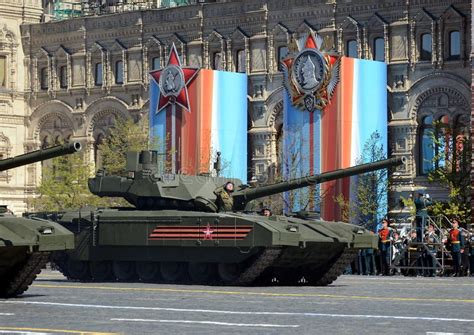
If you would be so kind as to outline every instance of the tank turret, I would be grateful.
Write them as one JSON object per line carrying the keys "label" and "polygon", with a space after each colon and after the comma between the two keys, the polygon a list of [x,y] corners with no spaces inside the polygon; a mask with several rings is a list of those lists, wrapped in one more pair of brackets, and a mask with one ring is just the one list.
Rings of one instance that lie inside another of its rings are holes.
{"label": "tank turret", "polygon": [[6,159],[0,160],[0,171],[3,171],[21,166],[57,157],[68,154],[74,153],[80,151],[82,145],[78,142],[73,142],[71,143],[67,143],[63,145],[59,145],[45,149],[41,149]]}
{"label": "tank turret", "polygon": [[249,201],[259,198],[333,180],[400,165],[404,162],[404,157],[393,158],[360,165],[349,168],[332,171],[265,186],[252,188],[237,179],[206,176],[192,176],[177,174],[160,174],[158,170],[158,153],[154,151],[142,151],[141,153],[135,152],[127,154],[127,169],[129,173],[129,177],[107,176],[104,170],[98,171],[96,177],[89,179],[89,188],[92,193],[102,197],[122,197],[139,209],[167,209],[198,210],[210,212],[217,211],[215,190],[229,181],[234,182],[235,190],[232,194],[234,210],[243,210]]}

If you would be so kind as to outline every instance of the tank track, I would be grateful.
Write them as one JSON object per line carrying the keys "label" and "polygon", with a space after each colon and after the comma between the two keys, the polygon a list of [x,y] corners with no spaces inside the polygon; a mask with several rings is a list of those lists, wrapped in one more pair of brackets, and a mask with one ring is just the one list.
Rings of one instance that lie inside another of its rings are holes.
{"label": "tank track", "polygon": [[273,264],[278,258],[282,252],[282,248],[278,248],[266,248],[260,256],[247,268],[233,284],[234,285],[243,286],[247,286],[253,284],[261,274]]}
{"label": "tank track", "polygon": [[72,277],[71,279],[67,270],[67,262],[68,256],[63,252],[54,252],[51,257],[51,261],[56,267],[59,272],[65,276],[68,280],[72,280]]}
{"label": "tank track", "polygon": [[0,292],[0,296],[7,298],[17,296],[23,293],[30,286],[47,262],[48,262],[50,253],[48,252],[35,252],[28,256],[28,257],[24,264],[16,270],[16,273],[12,274],[11,279],[7,284],[7,287]]}
{"label": "tank track", "polygon": [[333,265],[324,273],[322,277],[315,281],[310,283],[310,285],[315,286],[326,286],[330,284],[336,280],[339,276],[343,274],[344,271],[347,267],[353,260],[356,256],[359,250],[354,249],[350,249],[346,248],[341,255]]}

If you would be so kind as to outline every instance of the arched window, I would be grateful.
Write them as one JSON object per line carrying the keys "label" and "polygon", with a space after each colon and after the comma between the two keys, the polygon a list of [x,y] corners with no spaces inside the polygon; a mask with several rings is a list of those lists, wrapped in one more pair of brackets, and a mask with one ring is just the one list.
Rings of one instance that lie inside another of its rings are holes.
{"label": "arched window", "polygon": [[457,60],[460,59],[461,52],[460,43],[460,32],[458,31],[451,31],[449,34],[449,59],[453,60]]}
{"label": "arched window", "polygon": [[95,64],[94,73],[94,82],[95,86],[101,86],[103,82],[103,67],[101,62]]}
{"label": "arched window", "polygon": [[433,120],[433,116],[427,116],[423,118],[422,123],[420,134],[421,134],[420,149],[420,175],[426,175],[433,170],[434,166],[435,150]]}
{"label": "arched window", "polygon": [[287,46],[280,46],[278,49],[278,59],[277,57],[278,63],[278,67],[279,71],[283,71],[283,69],[282,60],[286,58],[288,54],[289,50]]}
{"label": "arched window", "polygon": [[432,37],[430,33],[425,33],[420,36],[420,60],[425,60],[430,61],[432,57]]}
{"label": "arched window", "polygon": [[470,165],[470,161],[469,142],[470,140],[468,124],[469,126],[468,118],[462,116],[458,116],[455,120],[453,131],[454,146],[453,155],[453,161],[455,165],[456,171],[461,172],[468,172]]}
{"label": "arched window", "polygon": [[160,69],[161,65],[160,67],[160,57],[153,57],[151,63],[151,70],[156,70]]}
{"label": "arched window", "polygon": [[102,157],[100,151],[100,146],[103,142],[104,140],[104,136],[103,134],[99,134],[97,137],[97,138],[94,143],[94,158],[95,166],[96,170],[102,168]]}
{"label": "arched window", "polygon": [[40,86],[42,90],[47,90],[49,86],[49,80],[48,69],[47,67],[43,67],[40,72]]}
{"label": "arched window", "polygon": [[212,69],[217,70],[221,70],[222,68],[222,56],[221,52],[216,52],[213,54]]}
{"label": "arched window", "polygon": [[123,61],[121,60],[119,60],[115,62],[115,83],[118,84],[123,84]]}
{"label": "arched window", "polygon": [[6,87],[7,80],[6,76],[7,72],[6,63],[6,56],[0,56],[0,87]]}
{"label": "arched window", "polygon": [[436,120],[434,120],[433,116],[427,116],[423,118],[420,133],[420,175],[426,175],[437,168],[441,168],[446,166],[446,162],[452,160],[453,147],[455,144],[453,141],[453,131],[451,128],[449,117],[445,115]]}
{"label": "arched window", "polygon": [[[45,135],[42,140],[41,143],[41,148],[43,149],[47,148],[51,146],[53,142],[50,137],[49,135]],[[52,168],[53,166],[52,161],[50,158],[49,160],[45,160],[41,161],[41,165],[43,171],[44,168]]]}
{"label": "arched window", "polygon": [[382,37],[378,37],[374,39],[373,44],[373,58],[375,61],[379,61],[384,62],[385,60],[385,45],[384,40]]}
{"label": "arched window", "polygon": [[357,45],[357,41],[352,39],[353,40],[348,40],[346,44],[346,55],[347,57],[356,58],[358,57]]}
{"label": "arched window", "polygon": [[246,55],[245,50],[238,50],[236,53],[236,68],[237,72],[241,73],[245,73],[246,71]]}
{"label": "arched window", "polygon": [[59,74],[60,84],[60,88],[67,88],[67,66],[61,66],[60,69]]}

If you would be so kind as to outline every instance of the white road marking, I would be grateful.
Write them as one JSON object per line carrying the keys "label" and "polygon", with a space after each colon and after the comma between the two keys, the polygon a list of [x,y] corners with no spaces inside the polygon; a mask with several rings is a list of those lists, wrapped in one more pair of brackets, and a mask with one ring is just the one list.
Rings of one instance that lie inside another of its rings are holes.
{"label": "white road marking", "polygon": [[0,316],[12,316],[16,314],[13,313],[0,313]]}
{"label": "white road marking", "polygon": [[132,319],[116,318],[112,318],[111,321],[121,321],[142,322],[146,322],[169,323],[175,323],[196,324],[200,324],[215,325],[224,326],[247,327],[263,327],[286,328],[297,328],[301,326],[297,325],[290,325],[268,324],[257,324],[235,323],[220,322],[212,321],[206,321],[184,320],[165,320],[143,319]]}
{"label": "white road marking", "polygon": [[39,332],[23,331],[4,330],[0,330],[0,333],[11,334],[23,334],[27,335],[31,334],[40,335],[50,335],[50,333]]}
{"label": "white road marking", "polygon": [[375,315],[339,314],[304,312],[280,312],[258,311],[241,311],[219,310],[195,309],[172,308],[158,307],[130,306],[92,305],[94,304],[76,304],[64,303],[46,302],[24,301],[2,301],[3,304],[18,304],[43,305],[82,308],[120,309],[127,310],[140,310],[163,311],[177,312],[194,313],[229,314],[230,315],[264,315],[287,316],[331,317],[338,318],[355,318],[378,319],[414,320],[434,321],[455,322],[474,322],[474,319],[449,318],[441,317],[428,317],[406,316]]}

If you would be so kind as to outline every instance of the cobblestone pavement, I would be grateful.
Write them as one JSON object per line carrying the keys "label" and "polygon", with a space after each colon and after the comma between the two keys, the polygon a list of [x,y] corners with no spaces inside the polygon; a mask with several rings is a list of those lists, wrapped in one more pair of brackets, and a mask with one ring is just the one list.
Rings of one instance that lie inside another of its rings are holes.
{"label": "cobblestone pavement", "polygon": [[222,287],[133,283],[87,283],[69,282],[57,272],[44,270],[27,292],[21,297],[8,300],[0,300],[0,333],[20,333],[24,334],[105,332],[129,334],[237,334],[241,333],[264,334],[312,334],[414,334],[455,333],[474,334],[474,278],[450,278],[342,276],[330,287]]}

